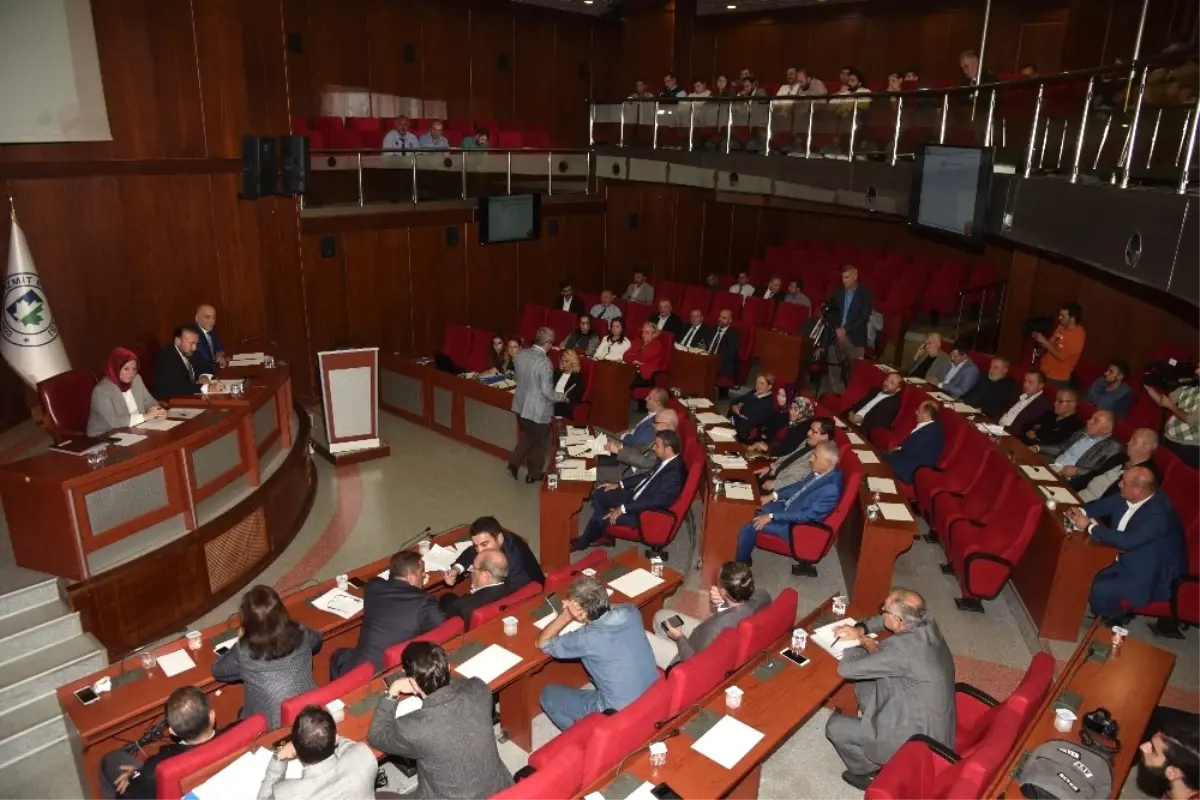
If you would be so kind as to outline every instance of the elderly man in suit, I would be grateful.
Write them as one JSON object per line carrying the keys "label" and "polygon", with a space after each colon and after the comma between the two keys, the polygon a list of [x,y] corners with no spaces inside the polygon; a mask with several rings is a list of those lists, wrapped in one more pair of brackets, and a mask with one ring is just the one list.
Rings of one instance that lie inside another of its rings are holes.
{"label": "elderly man in suit", "polygon": [[[880,769],[906,740],[919,733],[941,742],[953,741],[955,732],[954,667],[953,657],[935,622],[929,618],[923,597],[913,591],[897,587],[886,597],[881,614],[856,625],[837,628],[837,638],[860,645],[847,650],[838,666],[839,675],[854,682],[860,717],[835,713],[826,724],[826,735],[847,767],[841,776],[846,783],[863,791]],[[886,629],[893,634],[881,643],[868,636]]]}
{"label": "elderly man in suit", "polygon": [[610,437],[606,445],[607,453],[600,455],[597,459],[597,479],[599,483],[608,483],[618,481],[627,476],[627,468],[615,457],[622,449],[631,447],[641,451],[652,453],[655,434],[659,427],[656,423],[657,413],[667,407],[670,397],[666,389],[657,387],[650,390],[645,401],[647,412],[630,430],[617,437]]}
{"label": "elderly man in suit", "polygon": [[528,543],[520,536],[503,528],[495,517],[485,516],[476,519],[469,528],[471,544],[459,557],[449,571],[443,575],[447,585],[453,586],[458,577],[471,569],[478,554],[490,550],[502,552],[508,561],[508,582],[514,592],[532,582],[543,583],[546,578]]}
{"label": "elderly man in suit", "polygon": [[1020,435],[1041,416],[1052,409],[1053,398],[1045,389],[1045,378],[1040,371],[1032,370],[1025,374],[1022,385],[1022,392],[1014,403],[998,417],[997,422],[1014,435]]}
{"label": "elderly man in suit", "polygon": [[822,442],[831,441],[835,436],[836,424],[832,418],[820,417],[812,420],[804,443],[795,450],[774,462],[765,474],[761,487],[765,492],[774,492],[796,483],[808,475],[812,470],[812,457],[816,446]]}
{"label": "elderly man in suit", "polygon": [[1070,479],[1090,476],[1101,470],[1109,460],[1120,456],[1124,448],[1120,441],[1113,437],[1114,417],[1111,411],[1097,410],[1091,416],[1082,430],[1077,431],[1060,445],[1042,445],[1038,449],[1043,455],[1055,456],[1052,467],[1064,477]]}
{"label": "elderly man in suit", "polygon": [[[492,723],[493,695],[487,684],[478,678],[452,677],[447,656],[441,646],[428,642],[414,642],[406,647],[401,658],[405,677],[398,678],[379,699],[371,721],[368,737],[370,745],[388,754],[416,760],[419,787],[409,797],[466,800],[491,796],[513,784],[511,775],[500,759]],[[397,717],[398,698],[402,693],[422,699],[421,707]]]}
{"label": "elderly man in suit", "polygon": [[388,647],[427,632],[446,621],[434,596],[425,592],[424,588],[428,581],[421,556],[409,550],[403,550],[392,556],[387,577],[377,576],[368,581],[363,591],[364,605],[362,623],[357,644],[354,648],[343,648],[335,651],[330,657],[330,677],[335,680],[362,663],[369,661],[377,671],[383,668],[383,653]]}
{"label": "elderly man in suit", "polygon": [[907,375],[927,380],[941,379],[950,366],[949,356],[942,350],[942,340],[940,334],[931,331],[927,333],[922,344],[916,351],[907,371]]}
{"label": "elderly man in suit", "polygon": [[985,415],[991,419],[999,419],[1016,400],[1018,395],[1018,388],[1015,381],[1008,375],[1010,364],[1005,358],[995,357],[990,360],[988,375],[976,383],[975,387],[961,397],[962,401],[974,407],[981,409]]}
{"label": "elderly man in suit", "polygon": [[835,340],[831,343],[828,354],[829,366],[828,377],[830,390],[836,394],[844,393],[853,362],[863,358],[867,341],[867,326],[871,315],[873,302],[871,293],[859,283],[858,270],[854,265],[846,264],[841,267],[841,284],[834,292],[830,301],[830,308],[835,326]]}
{"label": "elderly man in suit", "polygon": [[508,560],[501,550],[485,550],[478,553],[472,565],[470,593],[462,595],[451,593],[443,594],[439,600],[439,607],[446,617],[460,617],[465,625],[469,628],[472,614],[477,610],[505,597],[513,592],[513,587],[508,581],[509,569]]}
{"label": "elderly man in suit", "polygon": [[200,334],[197,349],[194,356],[195,363],[200,367],[202,372],[216,374],[217,370],[226,366],[227,362],[223,345],[215,330],[217,317],[215,307],[209,304],[201,304],[197,309],[195,315],[195,323]]}
{"label": "elderly man in suit", "polygon": [[766,497],[771,497],[739,531],[736,560],[751,565],[757,535],[761,533],[773,535],[785,540],[790,538],[792,525],[824,520],[836,507],[842,493],[842,472],[837,468],[840,452],[837,443],[827,441],[817,445],[814,451],[811,472],[805,478]]}
{"label": "elderly man in suit", "polygon": [[900,407],[903,379],[898,372],[887,373],[881,386],[873,388],[848,410],[847,420],[860,426],[867,435],[877,428],[889,428],[893,423]]}
{"label": "elderly man in suit", "polygon": [[[618,441],[609,440],[607,444],[611,462],[597,466],[598,484],[614,483],[654,469],[658,466],[659,461],[655,451],[655,440],[653,436],[647,443],[639,445],[625,445]],[[673,409],[666,408],[655,412],[652,425],[654,431],[669,431],[678,432],[679,414]]]}
{"label": "elderly man in suit", "polygon": [[193,323],[178,327],[173,334],[173,340],[160,350],[156,357],[154,367],[154,394],[160,400],[167,400],[173,397],[224,391],[224,386],[209,373],[205,373],[194,361],[200,337],[199,329]]}
{"label": "elderly man in suit", "polygon": [[1186,571],[1187,553],[1182,524],[1168,497],[1160,491],[1153,474],[1146,467],[1136,466],[1126,470],[1121,478],[1119,493],[1069,510],[1076,528],[1087,531],[1093,540],[1119,548],[1122,554],[1115,563],[1098,573],[1093,582],[1089,603],[1093,614],[1104,618],[1107,625],[1124,624],[1133,616],[1121,606],[1123,600],[1132,608],[1170,599],[1173,581]]}
{"label": "elderly man in suit", "polygon": [[944,444],[944,432],[942,424],[938,418],[939,408],[935,402],[923,401],[916,411],[917,424],[901,444],[883,457],[901,482],[911,485],[914,480],[916,471],[921,467],[933,467],[940,457]]}
{"label": "elderly man in suit", "polygon": [[511,409],[518,415],[518,441],[509,457],[507,470],[515,481],[521,466],[527,465],[526,483],[540,483],[546,463],[546,446],[556,402],[566,402],[566,396],[554,390],[553,368],[547,354],[555,339],[553,328],[543,327],[536,332],[533,346],[519,351],[514,359],[516,388]]}
{"label": "elderly man in suit", "polygon": [[[312,705],[303,709],[294,721],[290,740],[275,752],[269,762],[257,796],[259,800],[325,800],[329,798],[369,798],[374,796],[378,765],[370,747],[364,743],[341,738],[337,735],[336,724],[330,712],[323,706]],[[288,762],[297,759],[302,767],[302,776],[292,779],[285,778]]]}
{"label": "elderly man in suit", "polygon": [[955,398],[960,398],[974,387],[980,376],[978,368],[965,350],[955,347],[950,354],[950,365],[942,379],[930,378],[929,382],[940,389],[940,391]]}
{"label": "elderly man in suit", "polygon": [[660,331],[670,333],[677,340],[683,332],[683,322],[678,315],[674,313],[672,301],[664,298],[658,302],[659,313],[648,320]]}

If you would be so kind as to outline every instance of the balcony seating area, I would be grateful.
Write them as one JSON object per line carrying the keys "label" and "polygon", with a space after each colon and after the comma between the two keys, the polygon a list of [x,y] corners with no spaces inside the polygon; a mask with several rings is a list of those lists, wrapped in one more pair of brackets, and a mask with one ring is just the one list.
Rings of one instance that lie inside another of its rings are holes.
{"label": "balcony seating area", "polygon": [[[311,150],[379,150],[388,131],[395,128],[396,118],[320,116],[314,118],[295,116],[292,120],[292,132],[308,136]],[[442,120],[444,134],[452,147],[461,147],[464,137],[472,137],[479,130],[489,131],[491,149],[544,149],[563,146],[551,141],[549,129],[545,123],[502,122],[495,120],[452,119]],[[409,131],[418,137],[430,129],[434,119],[410,118]]]}

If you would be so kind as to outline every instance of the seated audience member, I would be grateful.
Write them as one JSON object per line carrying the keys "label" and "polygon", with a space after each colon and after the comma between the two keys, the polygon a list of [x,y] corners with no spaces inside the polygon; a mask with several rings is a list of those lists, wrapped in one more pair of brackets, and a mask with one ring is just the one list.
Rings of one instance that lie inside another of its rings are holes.
{"label": "seated audience member", "polygon": [[572,284],[568,281],[564,281],[560,283],[560,296],[556,306],[557,309],[573,314],[577,316],[585,313],[585,309],[582,301],[574,293]]}
{"label": "seated audience member", "polygon": [[381,148],[385,151],[384,155],[394,155],[405,150],[418,149],[420,145],[417,137],[409,131],[410,120],[405,116],[401,116],[396,119],[394,128],[385,135]]}
{"label": "seated audience member", "polygon": [[91,405],[86,431],[88,436],[100,436],[116,428],[134,427],[149,419],[166,418],[166,412],[148,391],[138,371],[139,363],[136,354],[127,349],[118,347],[110,353],[105,366],[105,375],[93,389],[91,397]]}
{"label": "seated audience member", "polygon": [[521,343],[519,339],[513,338],[506,340],[498,336],[493,336],[489,353],[489,368],[478,374],[482,377],[493,377],[512,373],[515,368],[515,359],[517,354],[521,349]]}
{"label": "seated audience member", "polygon": [[1132,467],[1121,476],[1119,493],[1068,509],[1076,528],[1087,531],[1093,540],[1119,549],[1122,553],[1116,562],[1098,573],[1093,581],[1089,604],[1093,614],[1106,620],[1106,624],[1125,624],[1132,615],[1124,610],[1122,600],[1131,608],[1170,599],[1173,581],[1187,570],[1187,553],[1182,524],[1168,497],[1160,491],[1152,472],[1142,467]]}
{"label": "seated audience member", "polygon": [[815,446],[810,473],[798,482],[778,490],[770,498],[741,529],[739,533],[736,560],[751,565],[757,534],[762,533],[776,536],[786,541],[790,539],[791,525],[824,520],[836,507],[842,492],[842,472],[837,468],[840,452],[836,442],[824,442]]}
{"label": "seated audience member", "polygon": [[447,585],[453,586],[459,576],[470,570],[478,554],[487,551],[500,551],[507,559],[507,581],[514,592],[530,583],[544,583],[545,577],[536,557],[524,538],[504,528],[494,516],[484,516],[474,520],[469,529],[471,544],[460,556],[444,576]]}
{"label": "seated audience member", "polygon": [[676,339],[676,346],[686,348],[705,348],[713,333],[712,329],[704,323],[704,313],[698,309],[693,309],[689,315],[689,324]]}
{"label": "seated audience member", "polygon": [[900,395],[903,384],[903,379],[898,372],[888,373],[880,387],[874,387],[849,409],[847,417],[849,421],[859,426],[869,435],[871,431],[877,428],[891,428],[899,409],[901,399]]}
{"label": "seated audience member", "polygon": [[923,343],[917,350],[907,372],[909,376],[925,379],[931,382],[940,381],[944,376],[951,365],[949,355],[942,350],[942,343],[941,336],[935,332],[928,332]]}
{"label": "seated audience member", "polygon": [[431,149],[446,150],[450,149],[450,145],[449,141],[443,134],[444,126],[442,120],[433,120],[429,130],[419,136],[418,141],[420,148],[425,149]]}
{"label": "seated audience member", "polygon": [[656,412],[666,408],[669,402],[667,390],[657,386],[648,393],[646,401],[647,414],[633,427],[619,436],[619,442],[623,445],[636,445],[649,444],[653,442],[655,430],[654,423]]}
{"label": "seated audience member", "polygon": [[811,301],[803,291],[803,284],[801,279],[794,279],[788,282],[787,292],[783,299],[784,302],[792,303],[804,306],[811,310]]}
{"label": "seated audience member", "polygon": [[173,690],[166,701],[164,715],[168,734],[177,741],[166,743],[154,754],[143,760],[130,753],[123,747],[106,754],[101,759],[99,769],[99,784],[102,796],[109,799],[119,797],[128,800],[153,800],[159,796],[156,781],[156,769],[165,759],[185,753],[217,736],[215,711],[210,709],[208,696],[195,686],[185,686]]}
{"label": "seated audience member", "polygon": [[212,665],[212,676],[220,682],[243,682],[245,698],[241,711],[241,719],[260,712],[266,716],[269,730],[280,726],[280,707],[282,702],[317,688],[313,678],[312,655],[321,647],[321,634],[290,619],[286,606],[273,588],[259,584],[244,594],[240,605],[241,634],[236,644]]}
{"label": "seated audience member", "polygon": [[996,357],[991,359],[987,377],[978,381],[975,386],[960,398],[963,402],[980,409],[989,419],[999,419],[1017,400],[1019,391],[1016,382],[1008,375],[1010,364],[1005,358]]}
{"label": "seated audience member", "polygon": [[782,287],[782,279],[776,276],[770,278],[766,287],[755,292],[753,296],[773,300],[780,303],[784,298],[784,293]]}
{"label": "seated audience member", "polygon": [[514,589],[508,581],[508,561],[504,553],[499,549],[478,551],[472,564],[470,593],[463,595],[448,593],[442,595],[439,600],[439,607],[447,618],[459,616],[468,627],[473,612],[512,593]]}
{"label": "seated audience member", "polygon": [[[736,628],[739,623],[771,603],[771,596],[766,590],[756,589],[751,567],[738,561],[727,561],[721,566],[717,584],[710,587],[709,598],[715,609],[714,613],[704,621],[672,609],[662,609],[654,615],[653,630],[646,633],[657,664],[664,671],[672,664],[686,660],[707,647],[725,630]],[[672,626],[669,621],[676,616],[683,622],[679,627]]]}
{"label": "seated audience member", "polygon": [[[290,740],[277,750],[269,761],[257,796],[259,800],[325,800],[329,798],[370,798],[374,796],[378,765],[374,754],[367,744],[339,737],[333,715],[324,706],[310,705],[303,709],[293,722]],[[288,762],[295,758],[302,767],[301,777],[291,779],[285,778]]]}
{"label": "seated audience member", "polygon": [[446,621],[435,597],[424,590],[428,580],[421,555],[405,549],[392,556],[387,577],[377,576],[370,579],[363,589],[363,615],[357,643],[354,648],[341,648],[330,655],[330,680],[337,679],[363,663],[371,663],[377,671],[383,668],[383,653],[389,647],[428,632]]}
{"label": "seated audience member", "polygon": [[653,93],[649,91],[648,85],[642,79],[637,79],[635,82],[635,91],[630,95],[630,99],[650,98],[654,97]]}
{"label": "seated audience member", "polygon": [[1086,503],[1119,493],[1121,476],[1131,467],[1143,467],[1151,472],[1157,483],[1161,484],[1162,476],[1153,456],[1159,444],[1159,437],[1152,429],[1142,428],[1134,431],[1130,437],[1123,455],[1117,455],[1100,467],[1090,476],[1076,476],[1068,481],[1072,487],[1078,490],[1080,498]]}
{"label": "seated audience member", "polygon": [[[941,742],[953,740],[955,733],[955,667],[952,655],[936,623],[929,617],[924,599],[914,591],[896,587],[884,602],[881,614],[855,625],[837,628],[837,638],[858,644],[846,651],[838,667],[839,676],[852,681],[861,715],[835,714],[827,720],[826,735],[847,768],[841,778],[850,785],[862,791],[905,741],[920,734]],[[881,642],[867,635],[886,630],[893,634]]]}
{"label": "seated audience member", "polygon": [[645,279],[645,275],[642,271],[638,270],[633,273],[632,283],[627,288],[622,298],[627,301],[638,302],[648,304],[652,303],[654,298],[654,289]]}
{"label": "seated audience member", "polygon": [[966,86],[970,85],[993,84],[999,82],[997,74],[991,70],[984,70],[981,75],[979,68],[980,64],[978,53],[972,50],[966,50],[960,56],[959,65],[963,75],[962,85]]}
{"label": "seated audience member", "polygon": [[664,86],[660,93],[659,97],[665,99],[672,98],[687,97],[687,91],[679,86],[676,78],[673,73],[666,73],[664,76]]}
{"label": "seated audience member", "polygon": [[1054,456],[1053,467],[1065,478],[1090,478],[1110,459],[1119,455],[1124,450],[1121,442],[1112,436],[1114,422],[1110,411],[1094,411],[1083,430],[1077,431],[1061,445],[1042,446],[1038,448],[1041,453]]}
{"label": "seated audience member", "polygon": [[[491,796],[512,785],[512,777],[500,758],[492,720],[494,700],[490,687],[479,678],[464,679],[452,675],[446,653],[441,646],[428,642],[414,642],[406,647],[402,655],[403,676],[394,681],[379,699],[371,720],[368,736],[369,745],[387,754],[416,760],[418,787],[409,797],[446,800],[471,800]],[[401,693],[422,699],[421,707],[397,717],[397,706]]]}
{"label": "seated audience member", "polygon": [[[559,730],[565,730],[589,714],[622,709],[634,701],[659,678],[656,663],[644,630],[640,611],[632,605],[624,603],[612,606],[605,586],[594,578],[582,576],[569,586],[562,610],[537,637],[537,646],[550,657],[562,660],[580,660],[595,689],[581,689],[554,684],[543,687],[540,697],[541,707]],[[566,633],[562,632],[570,623],[578,623],[581,627]]]}
{"label": "seated audience member", "polygon": [[916,413],[917,424],[900,445],[883,456],[885,462],[891,467],[897,479],[906,484],[912,485],[917,468],[935,466],[944,446],[944,433],[943,426],[938,417],[939,408],[936,402],[924,401],[919,406]]}
{"label": "seated audience member", "polygon": [[709,273],[705,279],[705,287],[712,291],[717,291],[722,289],[718,276],[714,273]]}
{"label": "seated audience member", "polygon": [[[1194,384],[1187,386],[1180,386],[1167,395],[1147,385],[1146,390],[1152,400],[1171,414],[1165,423],[1163,445],[1191,467],[1195,468],[1200,465],[1200,386]],[[1200,376],[1200,368],[1196,373]]]}
{"label": "seated audience member", "polygon": [[198,346],[199,332],[195,324],[187,324],[175,329],[172,341],[162,348],[156,356],[154,367],[154,394],[160,401],[175,397],[224,391],[224,385],[209,373],[205,373],[198,369],[193,360]]}
{"label": "seated audience member", "polygon": [[1036,65],[1031,62],[1023,65],[1019,71],[1020,78],[1031,78],[1038,77],[1039,74]]}
{"label": "seated audience member", "polygon": [[650,322],[661,332],[668,332],[678,339],[683,331],[683,323],[679,316],[673,312],[673,303],[667,299],[661,299],[658,304],[659,310],[658,314],[650,318]]}
{"label": "seated audience member", "polygon": [[775,392],[777,405],[782,400],[786,403],[781,426],[775,420],[763,429],[762,440],[751,445],[749,450],[763,452],[774,458],[783,458],[804,445],[813,415],[814,407],[811,401],[799,394],[793,396],[781,387]]}
{"label": "seated audience member", "polygon": [[[892,72],[887,75],[885,91],[890,93],[903,91],[903,87],[902,83],[903,79],[899,72]],[[894,108],[898,107],[898,97],[891,97],[889,100],[892,107]]]}
{"label": "seated audience member", "polygon": [[488,130],[480,128],[476,130],[473,136],[464,138],[460,146],[463,150],[474,149],[488,149],[490,137]]}
{"label": "seated audience member", "polygon": [[1059,323],[1049,339],[1037,332],[1031,336],[1045,352],[1040,361],[1040,370],[1049,382],[1061,388],[1069,388],[1071,376],[1080,358],[1086,342],[1086,331],[1082,325],[1082,310],[1079,304],[1071,302],[1064,305],[1059,313]]}
{"label": "seated audience member", "polygon": [[812,455],[817,445],[833,439],[837,424],[830,418],[822,417],[811,420],[804,443],[788,454],[774,462],[764,475],[760,487],[765,492],[775,492],[795,483],[807,476],[812,470]]}
{"label": "seated audience member", "polygon": [[741,295],[743,298],[753,296],[755,291],[753,286],[749,284],[748,277],[748,273],[743,271],[738,273],[735,282],[729,286],[728,292]]}
{"label": "seated audience member", "polygon": [[836,94],[836,98],[829,101],[831,108],[839,114],[848,115],[852,113],[854,107],[857,106],[860,112],[868,108],[871,101],[871,97],[852,98],[853,95],[870,94],[869,90],[861,73],[856,70],[851,70]]}
{"label": "seated audience member", "polygon": [[774,385],[774,376],[770,373],[762,373],[756,377],[754,391],[741,397],[730,406],[729,417],[737,431],[738,439],[747,444],[755,430],[768,423],[775,409]]}
{"label": "seated audience member", "polygon": [[[613,483],[640,473],[655,469],[660,464],[654,448],[655,439],[652,437],[644,444],[627,445],[618,440],[609,439],[606,446],[609,454],[600,456],[597,463],[597,477],[599,483]],[[678,432],[678,413],[673,409],[667,408],[657,411],[653,416],[653,431],[667,430]]]}
{"label": "seated audience member", "polygon": [[1190,800],[1200,795],[1200,728],[1194,718],[1184,725],[1170,725],[1162,727],[1140,746],[1140,759],[1136,781],[1137,788],[1147,797],[1175,800]]}
{"label": "seated audience member", "polygon": [[731,97],[735,94],[733,86],[725,74],[718,74],[714,83],[713,97]]}
{"label": "seated audience member", "polygon": [[697,77],[693,79],[692,85],[693,89],[689,96],[696,97],[709,97],[713,94],[709,89],[706,81],[702,78]]}
{"label": "seated audience member", "polygon": [[554,403],[554,413],[556,417],[571,418],[575,407],[582,400],[585,387],[578,354],[573,350],[565,348],[560,355],[559,366],[554,375],[555,391],[566,397],[565,401]]}
{"label": "seated audience member", "polygon": [[193,361],[202,373],[216,374],[219,368],[223,368],[228,364],[223,344],[215,331],[217,317],[215,307],[209,304],[201,304],[196,311],[194,321],[200,335],[196,352],[193,357]]}
{"label": "seated audience member", "polygon": [[760,88],[756,77],[751,75],[742,79],[740,83],[741,87],[737,95],[739,97],[760,97],[766,94],[764,90]]}
{"label": "seated audience member", "polygon": [[719,313],[717,327],[712,333],[707,349],[709,354],[720,356],[721,363],[718,369],[718,378],[727,378],[737,383],[740,367],[739,351],[740,347],[740,336],[737,330],[732,327],[732,312],[728,309],[724,309]]}
{"label": "seated audience member", "polygon": [[1022,392],[1010,407],[998,417],[998,424],[1007,429],[1010,434],[1020,435],[1047,411],[1053,410],[1053,398],[1045,389],[1045,378],[1039,371],[1033,370],[1023,375]]}
{"label": "seated audience member", "polygon": [[[1036,451],[1042,451],[1056,456],[1064,442],[1084,427],[1084,421],[1076,414],[1078,399],[1073,389],[1059,389],[1056,394],[1051,409],[1036,419],[1020,433],[1022,440]],[[1050,453],[1044,449],[1050,447]]]}
{"label": "seated audience member", "polygon": [[652,471],[613,483],[600,484],[593,493],[591,502],[592,514],[582,535],[570,543],[571,553],[583,550],[597,543],[610,544],[612,539],[604,534],[608,525],[638,526],[638,513],[647,510],[668,508],[680,497],[686,473],[680,454],[682,450],[679,436],[675,431],[664,430],[655,432],[654,453],[660,464]]}
{"label": "seated audience member", "polygon": [[622,314],[621,309],[615,304],[613,291],[608,290],[603,290],[600,295],[600,302],[593,306],[589,313],[594,318],[603,320],[610,323],[614,320],[620,318]]}
{"label": "seated audience member", "polygon": [[[791,97],[803,95],[803,87],[800,82],[799,75],[799,70],[795,67],[788,67],[786,70],[786,81],[778,89],[776,93],[776,97]],[[773,103],[777,111],[790,112],[791,107],[791,103]]]}
{"label": "seated audience member", "polygon": [[656,373],[665,369],[669,355],[669,351],[660,335],[659,330],[648,320],[642,326],[640,333],[640,341],[636,347],[632,347],[625,352],[624,360],[637,366],[637,370],[632,381],[632,387],[654,387]]}
{"label": "seated audience member", "polygon": [[599,345],[599,336],[592,328],[592,317],[585,313],[579,315],[576,330],[567,336],[560,344],[560,348],[564,350],[583,350],[586,356],[592,356]]}
{"label": "seated audience member", "polygon": [[1132,391],[1126,380],[1129,370],[1128,363],[1118,360],[1110,363],[1104,374],[1093,382],[1082,399],[1091,404],[1096,408],[1111,411],[1116,419],[1122,420],[1127,417],[1132,403]]}
{"label": "seated audience member", "polygon": [[593,356],[597,361],[623,361],[626,353],[632,345],[632,341],[625,336],[624,321],[622,317],[618,316],[609,321],[609,330],[606,336],[601,340],[596,349]]}
{"label": "seated audience member", "polygon": [[965,350],[955,347],[950,352],[950,366],[942,379],[929,379],[929,383],[936,387],[942,392],[957,399],[974,387],[980,378],[978,368]]}

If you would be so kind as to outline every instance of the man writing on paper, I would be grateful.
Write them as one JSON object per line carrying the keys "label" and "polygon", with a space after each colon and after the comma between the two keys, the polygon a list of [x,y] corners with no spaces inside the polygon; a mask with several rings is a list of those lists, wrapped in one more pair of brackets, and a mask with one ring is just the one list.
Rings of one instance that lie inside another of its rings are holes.
{"label": "man writing on paper", "polygon": [[458,577],[470,569],[479,553],[489,551],[501,551],[508,561],[508,583],[514,592],[532,582],[544,583],[545,576],[528,543],[520,536],[503,528],[495,517],[485,516],[475,520],[469,528],[472,545],[464,551],[444,577],[445,583],[450,586],[454,585]]}
{"label": "man writing on paper", "polygon": [[[541,707],[560,730],[565,730],[590,713],[621,709],[633,702],[659,678],[653,653],[645,635],[640,610],[628,603],[611,606],[606,587],[594,578],[581,577],[569,586],[562,610],[538,636],[536,645],[550,657],[563,660],[580,659],[595,688],[588,690],[553,684],[543,688],[540,697]],[[584,626],[568,633],[562,633],[572,621]]]}
{"label": "man writing on paper", "polygon": [[468,628],[473,612],[512,593],[513,589],[508,582],[508,562],[503,552],[497,549],[479,551],[473,563],[470,593],[462,596],[451,593],[443,594],[439,600],[439,606],[446,617],[459,616]]}
{"label": "man writing on paper", "polygon": [[[491,796],[513,784],[511,775],[500,759],[492,723],[493,696],[490,687],[480,679],[452,677],[447,655],[441,646],[428,642],[414,642],[406,647],[402,655],[402,667],[405,677],[398,678],[380,698],[372,717],[368,737],[370,745],[390,755],[414,759],[417,765],[418,787],[409,797],[452,800],[471,800]],[[420,708],[397,717],[398,698],[402,694],[414,696],[423,700]]]}
{"label": "man writing on paper", "polygon": [[944,446],[944,429],[938,417],[939,408],[936,402],[924,401],[919,406],[916,413],[917,424],[900,445],[882,457],[902,483],[911,485],[914,481],[916,471],[922,467],[931,467],[936,465]]}
{"label": "man writing on paper", "polygon": [[[293,723],[290,741],[277,750],[269,762],[257,796],[259,800],[326,800],[330,798],[369,798],[374,796],[378,764],[368,744],[338,737],[334,718],[324,706],[310,705],[303,709]],[[292,759],[298,760],[302,767],[302,776],[294,779],[285,779],[288,763]]]}
{"label": "man writing on paper", "polygon": [[214,379],[213,374],[200,370],[194,361],[200,337],[199,329],[194,324],[182,325],[174,331],[173,340],[160,350],[155,359],[154,372],[154,395],[160,400],[190,395],[225,392],[225,387],[221,382]]}
{"label": "man writing on paper", "polygon": [[546,462],[546,444],[556,402],[566,402],[566,396],[554,390],[553,367],[547,355],[555,340],[553,328],[543,327],[536,332],[533,346],[519,351],[514,359],[516,387],[511,410],[518,415],[518,441],[508,459],[508,472],[515,481],[521,466],[527,466],[526,483],[537,483],[541,481]]}
{"label": "man writing on paper", "polygon": [[[955,733],[954,666],[952,655],[935,622],[929,618],[923,597],[913,591],[896,587],[881,606],[881,614],[852,626],[837,627],[836,638],[861,645],[845,652],[837,670],[842,677],[853,681],[860,713],[858,717],[836,713],[827,720],[826,735],[848,769],[841,775],[845,783],[864,791],[879,770],[910,736],[921,734],[942,742],[953,741]],[[887,630],[893,634],[881,643],[867,635]]]}
{"label": "man writing on paper", "polygon": [[[607,446],[611,456],[600,459],[613,464],[603,464],[598,467],[597,477],[600,484],[615,483],[639,473],[655,469],[660,464],[654,448],[655,439],[651,438],[644,446],[627,446],[609,439]],[[654,431],[678,431],[678,413],[673,409],[666,408],[659,411],[654,415],[653,426]]]}

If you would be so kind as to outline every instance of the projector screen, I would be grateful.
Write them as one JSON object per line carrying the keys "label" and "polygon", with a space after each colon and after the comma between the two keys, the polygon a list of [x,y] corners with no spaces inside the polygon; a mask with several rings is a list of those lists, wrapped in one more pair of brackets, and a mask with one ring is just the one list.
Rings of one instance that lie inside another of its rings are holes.
{"label": "projector screen", "polygon": [[111,140],[89,0],[0,0],[0,144],[100,141]]}

